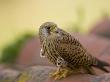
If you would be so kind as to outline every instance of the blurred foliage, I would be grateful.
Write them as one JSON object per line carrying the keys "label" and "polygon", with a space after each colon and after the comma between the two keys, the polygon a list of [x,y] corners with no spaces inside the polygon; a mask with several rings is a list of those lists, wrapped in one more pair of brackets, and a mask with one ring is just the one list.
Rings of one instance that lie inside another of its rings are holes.
{"label": "blurred foliage", "polygon": [[35,35],[31,33],[27,33],[25,34],[24,34],[19,37],[13,42],[6,46],[4,48],[2,51],[2,56],[0,62],[1,63],[10,64],[11,65],[15,63],[17,58],[19,54],[19,52],[25,42],[29,39],[35,36]]}
{"label": "blurred foliage", "polygon": [[75,23],[72,23],[72,26],[70,28],[71,32],[81,32],[85,29],[82,28],[85,18],[85,11],[83,7],[81,6],[80,5],[77,9],[76,13],[77,15],[77,19]]}

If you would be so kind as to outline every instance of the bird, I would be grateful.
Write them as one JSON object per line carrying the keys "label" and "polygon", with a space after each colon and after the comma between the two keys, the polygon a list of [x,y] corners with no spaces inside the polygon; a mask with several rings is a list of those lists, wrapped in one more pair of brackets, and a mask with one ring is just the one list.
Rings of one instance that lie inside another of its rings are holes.
{"label": "bird", "polygon": [[56,23],[52,22],[46,22],[42,24],[39,29],[39,36],[41,47],[41,57],[46,57],[49,61],[50,62],[56,66],[57,68],[54,72],[50,73],[50,76],[55,78],[56,79],[61,79],[69,76],[76,73],[82,69],[84,72],[85,73],[93,75],[97,75],[96,74],[93,68],[93,67],[97,68],[103,71],[108,73],[109,71],[104,67],[106,66],[110,67],[110,64],[104,61],[100,60],[97,58],[91,55],[84,47],[74,36],[60,28],[59,27]]}

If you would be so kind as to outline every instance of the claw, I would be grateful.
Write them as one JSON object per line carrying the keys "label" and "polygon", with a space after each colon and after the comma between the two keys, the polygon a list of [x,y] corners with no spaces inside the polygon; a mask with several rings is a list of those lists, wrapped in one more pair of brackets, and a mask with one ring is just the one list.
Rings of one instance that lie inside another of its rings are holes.
{"label": "claw", "polygon": [[49,77],[54,77],[58,74],[56,72],[55,73],[51,73],[50,72]]}
{"label": "claw", "polygon": [[73,70],[66,69],[62,69],[59,74],[58,73],[55,77],[55,80],[59,80],[63,78],[67,77],[75,72],[71,71]]}
{"label": "claw", "polygon": [[61,74],[61,71],[56,71],[54,72],[49,74],[50,77],[55,77]]}
{"label": "claw", "polygon": [[58,75],[53,79],[58,80],[59,80],[63,78],[61,75]]}
{"label": "claw", "polygon": [[60,69],[59,71],[57,70],[56,72],[50,73],[50,77],[54,77],[55,80],[59,80],[68,76],[72,74],[73,72],[73,71],[66,69]]}

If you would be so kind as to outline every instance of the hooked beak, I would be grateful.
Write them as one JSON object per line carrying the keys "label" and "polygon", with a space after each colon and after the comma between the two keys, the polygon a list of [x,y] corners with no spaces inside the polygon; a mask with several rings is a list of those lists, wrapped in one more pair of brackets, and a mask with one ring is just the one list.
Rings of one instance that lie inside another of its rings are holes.
{"label": "hooked beak", "polygon": [[60,29],[58,28],[56,28],[55,33],[59,33]]}

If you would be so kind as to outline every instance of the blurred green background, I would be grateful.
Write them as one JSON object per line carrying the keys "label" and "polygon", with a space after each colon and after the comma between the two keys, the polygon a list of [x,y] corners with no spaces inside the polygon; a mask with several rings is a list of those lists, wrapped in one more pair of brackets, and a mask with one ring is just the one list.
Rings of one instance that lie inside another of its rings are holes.
{"label": "blurred green background", "polygon": [[[30,36],[34,36],[37,35],[39,27],[42,23],[48,21],[52,21],[58,24],[60,28],[64,29],[71,32],[76,32],[87,33],[95,23],[101,19],[102,19],[103,15],[107,14],[108,15],[110,16],[110,0],[70,0],[0,0],[0,44],[0,58],[6,55],[3,54],[16,54],[19,52],[20,45],[27,39],[24,38],[30,38]],[[11,55],[9,55],[6,57],[7,59],[2,59],[2,61],[4,61],[8,59],[10,57],[7,57]],[[20,44],[19,40],[23,40]],[[10,60],[6,62],[14,62]],[[27,35],[29,35],[29,37],[24,37]],[[14,50],[12,49],[18,49],[16,50],[12,51]],[[14,59],[13,57],[12,55],[12,59]],[[14,47],[14,48],[12,47],[13,45]],[[13,50],[8,50],[11,49]],[[5,51],[6,53],[3,52]],[[19,43],[19,47],[18,45]]]}

